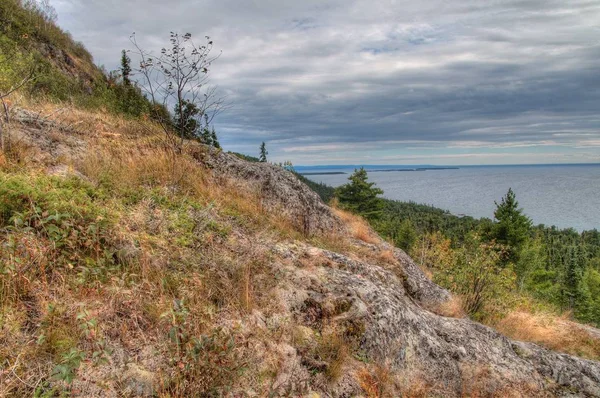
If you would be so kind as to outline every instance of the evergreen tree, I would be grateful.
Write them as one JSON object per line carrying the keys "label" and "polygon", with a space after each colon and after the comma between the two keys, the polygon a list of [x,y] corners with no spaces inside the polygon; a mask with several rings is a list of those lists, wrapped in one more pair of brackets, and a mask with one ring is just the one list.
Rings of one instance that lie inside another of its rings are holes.
{"label": "evergreen tree", "polygon": [[131,84],[130,75],[132,70],[131,67],[131,60],[128,56],[126,51],[122,49],[121,64],[121,73],[123,81],[124,86],[131,86]]}
{"label": "evergreen tree", "polygon": [[200,140],[202,143],[206,145],[211,146],[213,145],[212,135],[210,130],[206,127],[202,130],[202,132],[200,136]]}
{"label": "evergreen tree", "polygon": [[211,141],[212,146],[218,149],[222,148],[221,147],[217,137],[215,130],[213,126],[211,133]]}
{"label": "evergreen tree", "polygon": [[267,158],[268,152],[266,149],[266,145],[265,142],[262,142],[260,146],[259,161],[262,162],[267,162]]}
{"label": "evergreen tree", "polygon": [[394,244],[398,247],[402,249],[407,252],[411,249],[415,242],[417,238],[417,234],[414,225],[410,219],[406,219],[401,222],[399,226],[394,240]]}
{"label": "evergreen tree", "polygon": [[577,318],[585,322],[600,324],[600,272],[593,268],[587,268],[582,281],[582,298],[578,304],[574,314],[578,317]]}
{"label": "evergreen tree", "polygon": [[514,193],[510,187],[506,195],[502,199],[500,203],[495,202],[496,206],[494,216],[497,221],[492,231],[492,235],[498,243],[507,246],[508,250],[507,261],[515,263],[518,259],[518,254],[523,245],[529,238],[532,222],[522,211],[518,206],[518,202]]}
{"label": "evergreen tree", "polygon": [[195,138],[199,138],[198,130],[199,128],[199,123],[197,119],[200,112],[199,108],[194,103],[184,100],[181,104],[177,103],[174,109],[174,123],[177,130],[181,135],[181,138],[191,139]]}
{"label": "evergreen tree", "polygon": [[356,171],[349,177],[350,183],[337,188],[336,195],[342,207],[370,219],[378,219],[382,213],[384,204],[382,199],[377,196],[383,194],[383,190],[374,187],[375,183],[368,182],[367,171],[362,167]]}
{"label": "evergreen tree", "polygon": [[585,272],[580,249],[578,246],[568,247],[566,259],[565,262],[563,292],[563,304],[567,309],[572,310],[576,308],[577,304],[585,299],[585,294],[584,287],[582,283]]}

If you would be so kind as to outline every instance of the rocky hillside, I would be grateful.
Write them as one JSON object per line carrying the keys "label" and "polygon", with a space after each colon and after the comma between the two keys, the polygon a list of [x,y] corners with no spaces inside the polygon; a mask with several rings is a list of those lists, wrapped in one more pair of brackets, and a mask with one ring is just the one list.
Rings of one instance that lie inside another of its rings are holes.
{"label": "rocky hillside", "polygon": [[[290,172],[273,165],[249,162],[195,142],[187,142],[180,154],[169,149],[162,131],[147,118],[148,104],[140,92],[94,66],[91,55],[54,24],[52,10],[38,6],[44,3],[3,0],[0,4],[0,94],[26,78],[22,89],[6,100],[1,124],[4,148],[0,153],[0,397],[189,397],[421,397],[600,396],[600,363],[511,340],[492,329],[460,316],[454,296],[430,281],[411,258],[376,235],[362,219],[326,205]],[[559,326],[589,345],[599,346],[599,331],[565,322]]]}
{"label": "rocky hillside", "polygon": [[511,341],[490,328],[465,318],[444,316],[453,299],[450,293],[432,283],[406,254],[378,238],[361,220],[327,206],[292,174],[274,165],[254,163],[191,142],[175,159],[163,148],[161,132],[149,123],[50,105],[36,109],[12,109],[10,129],[11,150],[0,157],[0,294],[3,300],[0,321],[0,396],[53,396],[66,393],[76,396],[307,396],[316,397],[477,396],[600,396],[600,364],[524,342]]}

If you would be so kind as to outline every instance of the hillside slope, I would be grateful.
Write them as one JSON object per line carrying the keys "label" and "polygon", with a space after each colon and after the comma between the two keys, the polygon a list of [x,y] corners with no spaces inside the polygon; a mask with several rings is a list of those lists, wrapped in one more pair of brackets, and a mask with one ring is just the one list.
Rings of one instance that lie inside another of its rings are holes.
{"label": "hillside slope", "polygon": [[315,193],[282,168],[249,162],[192,142],[175,159],[164,148],[159,130],[148,122],[130,121],[105,114],[48,105],[30,110],[12,108],[10,131],[11,151],[0,160],[0,268],[2,307],[0,322],[0,397],[68,392],[74,396],[406,396],[600,396],[600,363],[546,350],[532,343],[511,341],[490,328],[466,319],[441,316],[444,304],[451,300],[450,294],[431,282],[405,253],[388,245],[358,220],[324,205]]}
{"label": "hillside slope", "polygon": [[[147,119],[149,103],[135,87],[125,87],[118,76],[108,76],[93,64],[91,54],[53,23],[51,10],[38,9],[35,2],[4,0],[0,3],[0,92],[5,92],[31,73],[34,77],[7,101],[1,124],[5,148],[0,153],[0,397],[38,396],[111,397],[133,396],[156,397],[219,396],[248,397],[304,396],[308,397],[531,396],[600,396],[600,363],[510,340],[490,328],[461,317],[451,318],[454,297],[447,291],[432,283],[411,258],[376,235],[363,220],[328,206],[293,174],[273,165],[249,162],[195,142],[187,142],[181,153],[173,153],[165,142],[162,130]],[[597,345],[599,332],[564,322],[564,327]]]}

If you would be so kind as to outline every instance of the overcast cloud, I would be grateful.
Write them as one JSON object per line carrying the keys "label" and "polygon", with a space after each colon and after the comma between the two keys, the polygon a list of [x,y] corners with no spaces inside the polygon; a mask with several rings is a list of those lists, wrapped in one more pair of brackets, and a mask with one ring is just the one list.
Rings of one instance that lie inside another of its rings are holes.
{"label": "overcast cloud", "polygon": [[117,68],[121,48],[130,48],[128,37],[134,31],[144,48],[159,49],[167,44],[169,31],[190,32],[196,37],[211,36],[222,55],[212,68],[212,81],[234,106],[217,120],[216,127],[225,149],[256,155],[260,141],[266,141],[273,161],[291,160],[296,164],[483,164],[513,163],[600,162],[600,1],[564,0],[421,1],[371,0],[294,1],[278,0],[235,1],[231,0],[53,0],[59,15],[59,24],[84,43],[98,62],[110,69]]}

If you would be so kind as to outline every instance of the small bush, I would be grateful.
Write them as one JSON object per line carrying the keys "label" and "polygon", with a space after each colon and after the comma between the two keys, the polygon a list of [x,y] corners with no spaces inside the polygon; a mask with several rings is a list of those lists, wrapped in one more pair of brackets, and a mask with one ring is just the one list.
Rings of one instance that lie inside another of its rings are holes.
{"label": "small bush", "polygon": [[236,380],[245,370],[245,361],[236,341],[236,335],[219,328],[214,329],[207,333],[196,337],[191,334],[188,321],[189,313],[182,301],[175,301],[173,309],[163,315],[164,318],[168,318],[171,324],[168,333],[170,342],[171,370],[163,387],[164,392],[178,396],[195,396],[218,397],[230,392]]}
{"label": "small bush", "polygon": [[0,278],[2,279],[3,295],[10,295],[11,291],[18,292],[21,272],[35,266],[32,271],[45,280],[46,274],[59,267],[78,270],[81,278],[81,282],[105,278],[110,267],[114,265],[111,225],[108,212],[94,203],[96,195],[89,185],[77,178],[65,179],[44,176],[36,177],[21,175],[0,174],[0,229],[12,232],[6,239],[0,242]]}

